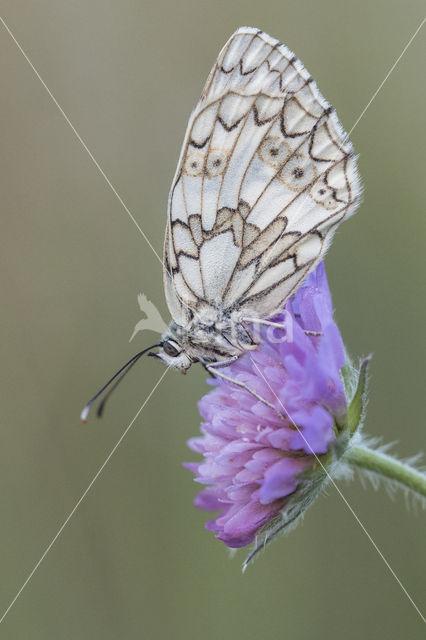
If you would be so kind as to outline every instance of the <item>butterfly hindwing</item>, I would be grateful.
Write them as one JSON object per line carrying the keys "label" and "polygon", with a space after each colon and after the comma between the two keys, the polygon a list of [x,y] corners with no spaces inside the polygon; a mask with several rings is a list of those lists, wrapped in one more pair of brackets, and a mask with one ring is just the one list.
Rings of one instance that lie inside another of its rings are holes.
{"label": "butterfly hindwing", "polygon": [[360,186],[352,147],[333,110],[323,97],[301,62],[282,44],[256,29],[240,28],[230,39],[221,52],[209,76],[201,98],[189,121],[179,163],[169,197],[169,214],[165,245],[165,279],[167,299],[173,319],[183,326],[189,317],[189,310],[196,312],[201,301],[232,310],[256,309],[257,318],[272,316],[323,256],[339,223],[353,213],[359,200]]}

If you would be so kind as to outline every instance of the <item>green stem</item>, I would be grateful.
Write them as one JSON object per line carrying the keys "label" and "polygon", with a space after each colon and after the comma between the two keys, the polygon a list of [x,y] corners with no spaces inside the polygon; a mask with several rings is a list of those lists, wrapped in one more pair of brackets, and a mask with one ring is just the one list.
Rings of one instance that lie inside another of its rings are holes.
{"label": "green stem", "polygon": [[349,463],[376,473],[392,480],[426,498],[426,474],[396,459],[385,453],[370,448],[365,446],[354,446],[347,451],[346,458]]}

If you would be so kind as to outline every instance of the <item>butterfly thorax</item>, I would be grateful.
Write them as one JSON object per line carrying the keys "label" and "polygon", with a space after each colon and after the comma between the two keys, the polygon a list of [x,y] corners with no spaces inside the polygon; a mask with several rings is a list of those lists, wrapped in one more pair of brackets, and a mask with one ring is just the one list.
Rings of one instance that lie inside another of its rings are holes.
{"label": "butterfly thorax", "polygon": [[171,320],[168,330],[162,337],[162,345],[157,355],[167,365],[177,369],[184,373],[193,363],[198,362],[209,364],[229,360],[236,356],[240,356],[246,351],[256,347],[248,330],[229,314],[217,312],[217,317],[208,324],[195,317],[187,327],[182,327]]}

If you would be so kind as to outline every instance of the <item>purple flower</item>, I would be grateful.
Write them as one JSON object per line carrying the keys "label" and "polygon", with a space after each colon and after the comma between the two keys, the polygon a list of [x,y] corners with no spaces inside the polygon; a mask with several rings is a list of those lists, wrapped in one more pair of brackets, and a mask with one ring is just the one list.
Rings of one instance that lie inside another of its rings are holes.
{"label": "purple flower", "polygon": [[[199,409],[204,421],[201,428],[203,435],[189,441],[189,447],[204,456],[203,462],[185,464],[196,476],[196,482],[208,485],[195,499],[195,505],[203,509],[220,511],[217,517],[205,526],[229,547],[242,547],[253,541],[257,532],[279,514],[285,511],[307,474],[318,465],[316,456],[327,453],[346,417],[347,403],[340,371],[345,363],[344,349],[340,333],[333,319],[332,304],[324,267],[322,262],[286,304],[284,313],[274,318],[274,322],[286,322],[292,328],[292,340],[279,340],[280,330],[263,332],[263,342],[258,350],[249,352],[226,369],[226,375],[245,384],[273,406],[268,406],[244,389],[222,379],[208,380],[215,388],[200,400]],[[305,331],[320,333],[313,336]]]}

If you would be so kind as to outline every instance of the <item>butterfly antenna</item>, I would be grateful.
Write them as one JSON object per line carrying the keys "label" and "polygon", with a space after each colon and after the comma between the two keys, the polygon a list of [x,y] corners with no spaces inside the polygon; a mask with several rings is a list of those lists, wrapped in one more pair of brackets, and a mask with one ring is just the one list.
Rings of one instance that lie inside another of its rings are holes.
{"label": "butterfly antenna", "polygon": [[96,413],[97,417],[102,417],[105,405],[110,396],[130,370],[138,361],[141,353],[138,358],[132,360],[116,380],[114,384],[110,387],[108,391],[104,396],[98,406]]}
{"label": "butterfly antenna", "polygon": [[93,404],[111,384],[116,380],[115,384],[110,389],[100,403],[97,410],[97,416],[101,417],[107,400],[124,377],[136,363],[140,358],[141,356],[154,347],[161,346],[161,342],[150,346],[135,355],[118,370],[110,379],[89,401],[85,406],[80,414],[80,418],[83,423],[87,422],[88,415]]}

